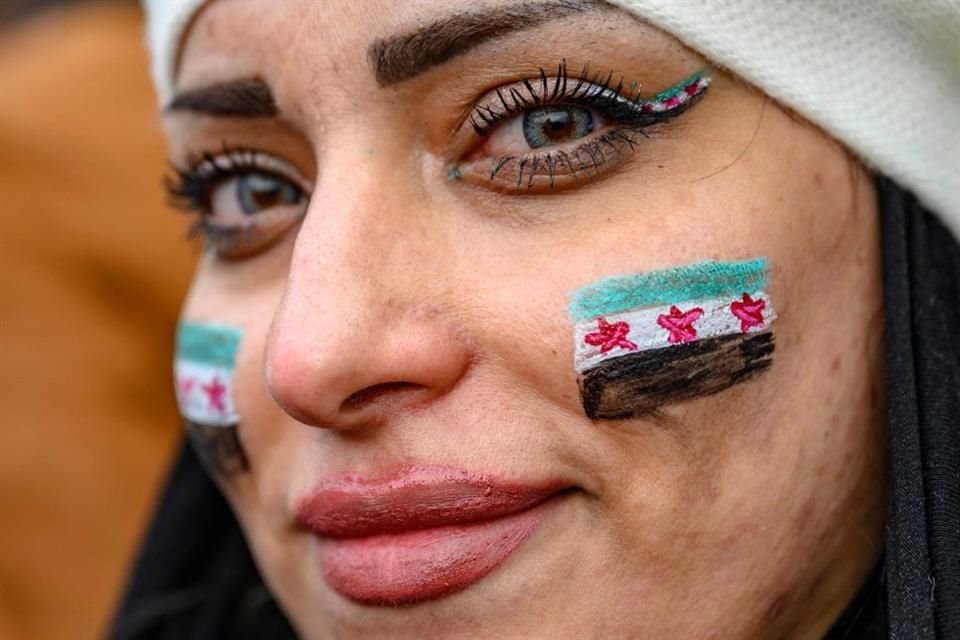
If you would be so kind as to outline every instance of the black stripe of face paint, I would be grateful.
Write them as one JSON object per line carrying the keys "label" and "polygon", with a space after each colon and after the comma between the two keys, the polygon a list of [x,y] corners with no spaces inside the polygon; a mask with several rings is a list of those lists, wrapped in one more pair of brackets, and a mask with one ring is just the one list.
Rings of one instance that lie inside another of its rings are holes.
{"label": "black stripe of face paint", "polygon": [[245,451],[239,439],[236,426],[229,426],[225,427],[205,425],[184,419],[184,426],[195,450],[201,462],[209,472],[224,478],[228,478],[236,474],[249,470],[249,462]]}
{"label": "black stripe of face paint", "polygon": [[634,353],[611,359],[584,373],[580,381],[581,398],[586,415],[592,419],[628,419],[652,414],[662,406],[721,392],[737,384],[750,380],[770,367],[775,346],[772,331],[758,333],[740,334],[701,339],[694,342]]}

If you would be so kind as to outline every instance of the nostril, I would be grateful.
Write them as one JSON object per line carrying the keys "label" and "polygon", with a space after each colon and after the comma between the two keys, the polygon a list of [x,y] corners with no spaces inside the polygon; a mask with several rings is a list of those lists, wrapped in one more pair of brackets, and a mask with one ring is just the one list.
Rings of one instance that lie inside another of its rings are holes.
{"label": "nostril", "polygon": [[372,385],[352,394],[342,402],[341,407],[342,412],[351,412],[360,410],[372,404],[385,401],[393,401],[419,395],[427,388],[423,385],[407,382],[391,382]]}

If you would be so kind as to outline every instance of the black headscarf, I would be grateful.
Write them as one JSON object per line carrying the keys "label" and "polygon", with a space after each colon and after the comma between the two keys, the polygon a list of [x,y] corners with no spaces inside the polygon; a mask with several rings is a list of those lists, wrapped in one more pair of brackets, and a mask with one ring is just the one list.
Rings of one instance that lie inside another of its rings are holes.
{"label": "black headscarf", "polygon": [[886,529],[886,573],[890,639],[902,640],[921,638],[960,640],[960,247],[947,230],[910,195],[883,178],[877,184],[883,218],[887,360],[891,473],[891,494]]}
{"label": "black headscarf", "polygon": [[[960,640],[960,243],[910,194],[882,176],[876,180],[883,233],[891,488],[887,518],[885,557],[828,635],[831,640]],[[109,636],[116,640],[295,639],[295,635],[261,580],[234,516],[188,445],[182,447]]]}

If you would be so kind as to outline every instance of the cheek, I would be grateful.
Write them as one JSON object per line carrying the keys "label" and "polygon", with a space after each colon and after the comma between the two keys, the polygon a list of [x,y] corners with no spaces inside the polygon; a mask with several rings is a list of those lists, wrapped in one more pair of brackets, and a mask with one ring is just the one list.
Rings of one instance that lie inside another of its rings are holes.
{"label": "cheek", "polygon": [[248,333],[248,341],[238,358],[238,365],[236,377],[237,406],[244,419],[240,427],[240,434],[257,471],[262,470],[272,457],[272,452],[286,439],[296,432],[295,425],[286,424],[286,417],[269,395],[263,377],[263,361],[268,327],[258,326]]}
{"label": "cheek", "polygon": [[[690,606],[702,607],[705,618],[723,619],[731,610],[739,613],[731,628],[766,629],[784,622],[790,611],[833,591],[846,577],[844,570],[855,574],[881,546],[883,495],[882,435],[863,364],[831,371],[830,358],[809,368],[808,374],[821,380],[815,388],[798,385],[786,363],[792,354],[782,353],[764,380],[669,410],[661,421],[632,421],[633,435],[605,435],[622,451],[618,465],[623,477],[607,497],[610,512],[618,515],[610,524],[620,563],[617,569],[644,580],[631,579],[645,600],[657,600],[659,593],[682,594]],[[712,612],[709,602],[735,603]]]}
{"label": "cheek", "polygon": [[[775,362],[762,377],[713,396],[692,400],[640,420],[592,425],[594,434],[622,452],[616,465],[626,479],[608,497],[624,562],[637,564],[639,573],[652,571],[665,588],[670,584],[699,602],[715,601],[718,591],[742,600],[744,616],[765,629],[805,598],[811,601],[841,584],[869,564],[882,543],[883,481],[883,397],[877,390],[882,370],[882,301],[875,209],[869,178],[859,167],[854,180],[848,158],[820,135],[782,135],[794,143],[767,158],[773,171],[758,171],[744,202],[736,168],[712,198],[700,194],[697,187],[671,196],[695,231],[660,234],[684,241],[674,244],[642,238],[629,252],[620,244],[600,242],[583,264],[585,273],[620,274],[650,261],[663,263],[666,251],[700,260],[714,257],[718,246],[733,255],[769,255],[772,263],[770,295],[777,308]],[[772,126],[796,127],[774,112]],[[829,569],[841,565],[851,573]],[[624,340],[639,345],[628,333]]]}
{"label": "cheek", "polygon": [[267,394],[262,379],[263,352],[268,330],[282,291],[282,280],[277,273],[278,259],[269,254],[251,261],[233,264],[219,263],[211,254],[204,254],[182,312],[181,321],[199,322],[204,325],[229,327],[243,338],[237,341],[228,394],[230,408],[236,419],[231,430],[234,448],[244,454],[243,473],[219,474],[221,479],[229,479],[226,488],[228,493],[243,494],[264,465],[267,454],[287,430],[270,427],[277,424],[282,415]]}

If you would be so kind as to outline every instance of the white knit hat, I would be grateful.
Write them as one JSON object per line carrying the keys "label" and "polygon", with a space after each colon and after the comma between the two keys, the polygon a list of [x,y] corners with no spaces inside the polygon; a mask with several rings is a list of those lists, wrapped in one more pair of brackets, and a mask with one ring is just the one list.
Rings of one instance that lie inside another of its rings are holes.
{"label": "white knit hat", "polygon": [[[867,163],[913,191],[960,239],[960,0],[606,0],[673,35],[708,58],[725,67],[816,124],[847,145]],[[174,67],[181,38],[187,24],[205,0],[144,0],[148,15],[148,37],[153,59],[152,71],[161,101],[168,101],[172,92]]]}

